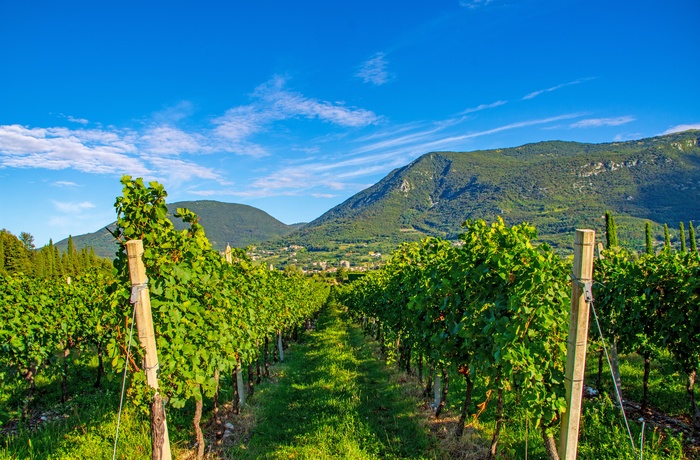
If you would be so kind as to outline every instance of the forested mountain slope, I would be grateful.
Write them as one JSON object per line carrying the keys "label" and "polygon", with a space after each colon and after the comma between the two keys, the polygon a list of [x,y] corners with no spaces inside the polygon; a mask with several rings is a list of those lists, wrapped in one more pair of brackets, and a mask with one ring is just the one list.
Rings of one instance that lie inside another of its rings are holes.
{"label": "forested mountain slope", "polygon": [[541,239],[557,246],[578,227],[591,227],[602,231],[604,213],[607,208],[620,217],[621,236],[633,244],[642,244],[643,222],[647,220],[676,227],[680,221],[696,220],[700,210],[700,131],[691,131],[634,141],[599,144],[553,141],[530,144],[515,148],[466,152],[435,152],[424,155],[402,168],[393,171],[378,183],[340,204],[286,239],[307,246],[331,246],[340,242],[399,241],[415,239],[425,234],[454,238],[460,233],[462,223],[468,219],[494,219],[500,216],[509,224],[529,222],[537,226]]}
{"label": "forested mountain slope", "polygon": [[[204,226],[208,238],[217,249],[223,250],[227,243],[234,247],[242,247],[278,238],[287,234],[294,230],[297,226],[288,226],[261,210],[247,205],[206,200],[199,201],[185,201],[168,204],[169,214],[174,215],[177,208],[187,208],[196,213],[200,218],[200,223]],[[113,258],[116,248],[116,244],[111,234],[103,228],[96,232],[72,237],[77,248],[92,246],[97,254],[103,257]],[[177,229],[185,229],[185,224],[173,217],[172,221]],[[67,239],[56,243],[60,250],[64,250],[67,244]],[[109,224],[107,228],[112,228],[114,224]]]}

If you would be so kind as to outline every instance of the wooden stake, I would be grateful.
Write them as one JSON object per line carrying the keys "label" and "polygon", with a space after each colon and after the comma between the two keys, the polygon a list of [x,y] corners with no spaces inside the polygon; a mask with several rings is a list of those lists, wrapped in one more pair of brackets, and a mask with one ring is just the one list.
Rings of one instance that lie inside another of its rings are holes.
{"label": "wooden stake", "polygon": [[284,354],[282,338],[282,331],[278,331],[277,334],[277,339],[278,353],[280,362],[284,362]]}
{"label": "wooden stake", "polygon": [[559,449],[559,455],[562,460],[575,460],[577,456],[578,439],[582,398],[586,357],[589,315],[589,305],[585,298],[586,284],[592,282],[595,234],[594,230],[576,230],[575,239],[571,305],[567,352],[565,381],[567,409],[562,415]]}
{"label": "wooden stake", "polygon": [[151,312],[150,298],[147,285],[147,279],[142,259],[143,251],[143,245],[141,240],[132,240],[125,243],[128,257],[128,263],[132,288],[132,301],[136,299],[136,325],[140,345],[146,350],[143,365],[148,385],[156,391],[155,403],[152,407],[151,421],[152,425],[152,460],[171,460],[171,454],[167,424],[158,393],[158,382],[157,378],[158,362],[154,330]]}
{"label": "wooden stake", "polygon": [[242,372],[242,368],[240,356],[237,360],[236,371],[236,382],[238,393],[239,405],[239,409],[243,409],[245,405],[246,401],[246,392]]}
{"label": "wooden stake", "polygon": [[231,245],[227,243],[227,247],[226,247],[224,255],[225,255],[225,260],[226,260],[228,264],[232,264],[232,250],[230,246]]}

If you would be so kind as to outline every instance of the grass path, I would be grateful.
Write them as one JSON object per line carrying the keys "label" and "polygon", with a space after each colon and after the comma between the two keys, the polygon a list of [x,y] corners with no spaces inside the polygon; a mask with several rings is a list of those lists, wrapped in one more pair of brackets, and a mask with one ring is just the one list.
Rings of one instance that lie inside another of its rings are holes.
{"label": "grass path", "polygon": [[361,332],[341,311],[327,308],[321,315],[316,330],[297,343],[280,369],[279,382],[262,386],[256,392],[257,408],[257,423],[248,445],[236,447],[230,454],[233,458],[302,459],[389,459],[407,458],[414,459],[437,458],[426,426],[420,422],[419,410],[414,399],[405,397],[401,384],[390,382],[388,369],[373,356],[373,346],[365,341]]}

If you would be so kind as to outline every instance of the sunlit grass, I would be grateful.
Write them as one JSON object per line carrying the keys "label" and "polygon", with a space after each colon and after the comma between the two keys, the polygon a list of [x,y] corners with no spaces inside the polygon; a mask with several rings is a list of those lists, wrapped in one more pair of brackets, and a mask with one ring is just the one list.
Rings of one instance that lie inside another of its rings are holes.
{"label": "sunlit grass", "polygon": [[400,385],[389,383],[386,366],[377,360],[358,329],[349,325],[337,310],[326,310],[319,320],[316,331],[295,347],[283,367],[283,376],[277,384],[263,386],[255,397],[258,402],[259,423],[249,444],[243,448],[239,446],[232,455],[239,458],[360,459],[387,458],[438,458],[434,453],[427,427],[421,424],[417,401],[405,399]]}
{"label": "sunlit grass", "polygon": [[[453,435],[464,391],[464,379],[455,372],[451,377],[448,409],[437,422],[421,395],[421,387],[416,378],[397,371],[395,364],[387,365],[378,357],[378,346],[340,311],[329,309],[321,315],[315,331],[302,334],[300,342],[289,347],[287,362],[274,366],[272,380],[258,386],[243,415],[228,418],[243,434],[233,442],[215,446],[210,432],[207,443],[213,450],[208,459],[246,458],[289,459],[353,459],[444,458],[477,459],[483,457],[495,425],[493,400],[478,420],[468,419],[472,424],[462,439],[455,439]],[[13,432],[7,430],[17,417],[23,388],[5,388],[0,400],[0,421],[5,432],[0,438],[0,459],[111,459],[121,381],[115,376],[103,382],[103,389],[92,389],[95,363],[77,362],[71,373],[71,399],[60,405],[60,382],[40,379],[33,413],[49,415],[49,420],[35,428],[19,424]],[[631,459],[635,457],[618,409],[607,397],[585,401],[579,452],[579,459]],[[499,449],[501,459],[546,458],[540,432],[512,395],[507,395],[504,426]],[[671,415],[687,415],[687,402],[683,376],[671,369],[668,359],[654,360],[651,376],[650,397],[652,406]],[[122,416],[117,459],[150,459],[150,429],[147,415],[127,404]],[[189,404],[182,410],[169,410],[168,419],[174,458],[190,458],[193,452],[192,409]],[[685,459],[679,438],[647,425],[644,459]],[[641,397],[642,361],[637,355],[621,357],[621,368],[625,397],[634,401]],[[222,376],[221,402],[231,402],[230,376]],[[593,385],[598,362],[591,353],[586,384]],[[476,381],[474,404],[485,400],[484,383]],[[638,445],[642,426],[635,419],[631,421],[634,441]],[[610,393],[610,377],[606,370],[603,375],[604,389]],[[211,400],[206,400],[205,415],[211,417]]]}

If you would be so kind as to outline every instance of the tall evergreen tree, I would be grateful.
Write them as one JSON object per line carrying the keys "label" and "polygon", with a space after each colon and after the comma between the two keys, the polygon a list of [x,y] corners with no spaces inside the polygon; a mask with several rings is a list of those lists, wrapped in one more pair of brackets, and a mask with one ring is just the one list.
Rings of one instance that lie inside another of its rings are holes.
{"label": "tall evergreen tree", "polygon": [[54,272],[54,276],[58,276],[63,277],[64,271],[62,263],[61,256],[59,252],[58,247],[54,245],[53,248],[53,256]]}
{"label": "tall evergreen tree", "polygon": [[682,253],[688,252],[687,251],[684,223],[680,222],[679,226],[680,238],[680,249]]}
{"label": "tall evergreen tree", "polygon": [[617,228],[614,219],[610,211],[606,211],[605,215],[606,227],[606,248],[609,249],[618,246],[617,232]]}
{"label": "tall evergreen tree", "polygon": [[4,265],[6,273],[23,273],[30,276],[33,275],[33,271],[32,256],[31,252],[27,250],[22,242],[14,235],[8,231],[3,229],[0,233],[0,238],[3,238],[4,252]]}
{"label": "tall evergreen tree", "polygon": [[51,238],[48,245],[43,249],[46,249],[46,266],[47,270],[46,277],[54,277],[57,275],[56,270],[56,266],[55,253],[53,243]]}
{"label": "tall evergreen tree", "polygon": [[0,233],[0,274],[6,273],[5,272],[5,251],[4,238],[2,237],[2,233]]}
{"label": "tall evergreen tree", "polygon": [[692,252],[696,253],[697,251],[697,244],[695,232],[695,229],[691,220],[689,223],[689,231],[690,247]]}
{"label": "tall evergreen tree", "polygon": [[654,254],[651,226],[650,222],[646,222],[645,228],[646,244],[646,253],[651,255]]}
{"label": "tall evergreen tree", "polygon": [[46,252],[43,248],[37,252],[34,257],[34,273],[35,277],[40,278],[45,278],[49,276],[48,273]]}
{"label": "tall evergreen tree", "polygon": [[671,246],[669,230],[668,224],[664,224],[664,250],[669,251],[671,250]]}
{"label": "tall evergreen tree", "polygon": [[76,248],[72,239],[72,235],[69,235],[66,251],[63,255],[61,262],[63,267],[63,275],[68,276],[75,277],[78,272],[78,254]]}

